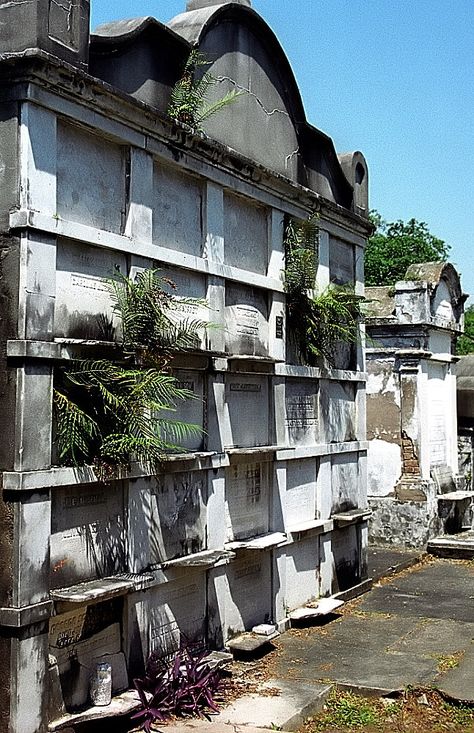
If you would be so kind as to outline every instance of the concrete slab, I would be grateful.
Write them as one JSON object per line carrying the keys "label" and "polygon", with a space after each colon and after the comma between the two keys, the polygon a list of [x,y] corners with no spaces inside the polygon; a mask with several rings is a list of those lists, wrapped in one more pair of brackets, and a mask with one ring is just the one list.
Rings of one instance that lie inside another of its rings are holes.
{"label": "concrete slab", "polygon": [[474,597],[474,569],[444,560],[423,566],[420,570],[401,577],[396,577],[388,584],[373,588],[372,592],[363,599],[359,608],[363,611],[382,612],[386,611],[401,616],[440,618],[469,622],[474,621],[474,611],[470,599]]}
{"label": "concrete slab", "polygon": [[440,690],[454,699],[474,703],[474,642],[471,641],[470,646],[466,649],[464,657],[461,659],[458,667],[454,668],[439,676],[437,683]]}
{"label": "concrete slab", "polygon": [[[428,564],[423,564],[401,577],[395,577],[384,584],[375,588],[352,607],[346,608],[342,617],[302,630],[292,630],[282,635],[277,644],[279,652],[272,661],[271,674],[278,678],[305,684],[313,680],[336,683],[365,692],[372,690],[398,690],[410,685],[436,685],[455,698],[469,701],[474,695],[474,614],[472,604],[474,596],[474,569],[471,565],[442,560],[435,560]],[[443,674],[439,673],[439,665],[448,657],[448,661],[459,665]]]}
{"label": "concrete slab", "polygon": [[183,731],[198,731],[198,733],[268,733],[268,728],[264,728],[246,724],[240,725],[236,725],[228,723],[224,723],[218,720],[214,720],[210,723],[204,720],[194,720],[187,722],[181,722],[177,724],[159,724],[164,733],[183,733]]}
{"label": "concrete slab", "polygon": [[[234,726],[245,726],[242,733],[248,733],[248,726],[284,729],[291,731],[302,725],[304,719],[320,709],[331,689],[331,684],[304,683],[278,679],[270,679],[262,687],[262,692],[243,696],[230,705],[222,710],[220,716],[222,720]],[[274,693],[279,690],[279,694]]]}
{"label": "concrete slab", "polygon": [[382,577],[393,574],[413,565],[417,563],[423,557],[425,553],[418,550],[409,550],[402,548],[375,546],[373,545],[368,547],[368,575],[375,581]]}

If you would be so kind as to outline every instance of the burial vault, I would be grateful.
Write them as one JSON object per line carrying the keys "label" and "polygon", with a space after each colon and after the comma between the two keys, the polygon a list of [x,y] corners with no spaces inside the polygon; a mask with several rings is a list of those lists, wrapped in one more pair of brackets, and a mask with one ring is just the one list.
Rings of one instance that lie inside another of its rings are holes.
{"label": "burial vault", "polygon": [[[355,586],[366,580],[367,512],[366,485],[365,378],[362,347],[340,351],[336,368],[295,363],[287,347],[285,295],[283,282],[285,221],[319,215],[317,289],[334,282],[353,284],[357,293],[363,293],[363,248],[368,235],[367,166],[360,152],[338,156],[329,137],[308,123],[291,67],[274,33],[246,0],[219,3],[195,0],[167,25],[148,17],[107,24],[89,35],[89,1],[14,0],[0,5],[0,186],[1,268],[0,373],[2,444],[0,635],[1,732],[34,733],[71,727],[91,713],[88,692],[90,670],[99,659],[112,664],[114,696],[124,692],[152,649],[165,654],[186,638],[220,649],[239,633],[265,621],[285,629],[290,611],[308,602]],[[119,478],[101,482],[93,466],[61,466],[54,455],[52,397],[54,371],[69,360],[109,349],[103,318],[113,327],[111,298],[105,280],[118,270],[131,276],[148,267],[158,267],[176,283],[178,295],[201,299],[193,308],[220,326],[204,333],[199,349],[175,357],[176,375],[199,398],[182,407],[181,417],[203,426],[203,435],[188,440],[181,453],[164,458],[162,471],[148,472],[136,463]],[[243,92],[234,103],[206,122],[202,133],[173,122],[166,114],[170,94],[192,49],[199,49],[210,62],[216,96],[235,89]],[[116,705],[133,704],[125,692]]]}

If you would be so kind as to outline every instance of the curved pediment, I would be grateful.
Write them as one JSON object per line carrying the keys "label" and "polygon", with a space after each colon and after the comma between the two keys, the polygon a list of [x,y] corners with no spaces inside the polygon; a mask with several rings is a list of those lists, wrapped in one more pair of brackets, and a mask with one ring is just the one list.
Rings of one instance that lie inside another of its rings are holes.
{"label": "curved pediment", "polygon": [[429,262],[412,265],[408,269],[405,276],[405,280],[418,280],[429,283],[431,293],[430,306],[432,316],[447,321],[459,322],[463,312],[463,305],[468,296],[463,293],[459,274],[452,264],[448,262]]}
{"label": "curved pediment", "polygon": [[[91,73],[163,112],[167,109],[172,87],[180,76],[187,56],[192,48],[198,48],[209,61],[208,70],[218,81],[210,90],[209,101],[215,101],[234,88],[244,93],[204,123],[204,132],[210,137],[291,180],[315,191],[323,197],[366,216],[367,167],[361,153],[338,158],[331,138],[307,123],[299,89],[289,62],[277,38],[269,26],[247,3],[242,1],[208,5],[210,0],[193,0],[187,6],[195,8],[173,18],[167,26],[149,17],[107,24],[98,28],[91,38],[90,65]],[[362,167],[364,180],[362,195],[358,195],[357,177]]]}

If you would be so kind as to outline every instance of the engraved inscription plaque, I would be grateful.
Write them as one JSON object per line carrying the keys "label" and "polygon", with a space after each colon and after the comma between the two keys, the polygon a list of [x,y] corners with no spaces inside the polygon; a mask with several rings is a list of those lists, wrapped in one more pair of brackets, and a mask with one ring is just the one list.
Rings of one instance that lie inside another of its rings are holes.
{"label": "engraved inscription plaque", "polygon": [[164,561],[198,552],[206,549],[207,535],[207,472],[203,471],[174,473],[158,476],[151,482],[151,501],[152,513],[150,531],[150,559],[152,564],[158,564]]}
{"label": "engraved inscription plaque", "polygon": [[123,494],[123,482],[118,481],[107,484],[95,484],[57,488],[53,493],[52,508],[52,529],[50,542],[51,564],[51,588],[58,588],[85,580],[107,576],[125,570],[125,540]]}
{"label": "engraved inscription plaque", "polygon": [[230,444],[225,447],[250,447],[269,444],[270,431],[269,420],[269,413],[268,378],[244,374],[238,375],[227,375],[226,380],[225,399],[228,406],[231,434]]}
{"label": "engraved inscription plaque", "polygon": [[316,382],[309,380],[300,381],[292,380],[287,380],[285,394],[286,422],[288,433],[288,437],[291,445],[308,445],[315,444],[318,439],[318,412],[317,393],[318,387]]}
{"label": "engraved inscription plaque", "polygon": [[230,540],[235,540],[254,537],[266,533],[269,528],[269,501],[268,468],[266,463],[237,463],[229,467],[226,472],[226,506],[228,531]]}
{"label": "engraved inscription plaque", "polygon": [[57,254],[56,293],[55,310],[55,336],[86,339],[113,340],[120,326],[118,319],[113,318],[111,293],[107,281],[118,270],[126,275],[126,265],[125,256],[119,253],[69,241],[69,240],[58,241]]}
{"label": "engraved inscription plaque", "polygon": [[263,356],[268,354],[268,307],[266,294],[259,289],[227,283],[226,288],[225,313],[226,333],[226,352],[239,354],[258,355]]}

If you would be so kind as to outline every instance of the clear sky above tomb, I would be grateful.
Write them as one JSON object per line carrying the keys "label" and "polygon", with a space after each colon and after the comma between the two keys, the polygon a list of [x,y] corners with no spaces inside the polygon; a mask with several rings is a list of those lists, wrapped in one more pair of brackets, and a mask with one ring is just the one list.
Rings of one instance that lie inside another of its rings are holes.
{"label": "clear sky above tomb", "polygon": [[[252,6],[273,28],[287,54],[299,85],[309,121],[332,137],[338,152],[360,149],[368,160],[371,186],[371,208],[377,209],[387,220],[416,218],[427,222],[432,233],[448,242],[452,247],[451,259],[461,272],[463,289],[474,296],[474,31],[474,0],[290,0],[253,0]],[[164,23],[185,9],[185,0],[92,0],[92,26],[115,19],[151,15]]]}

